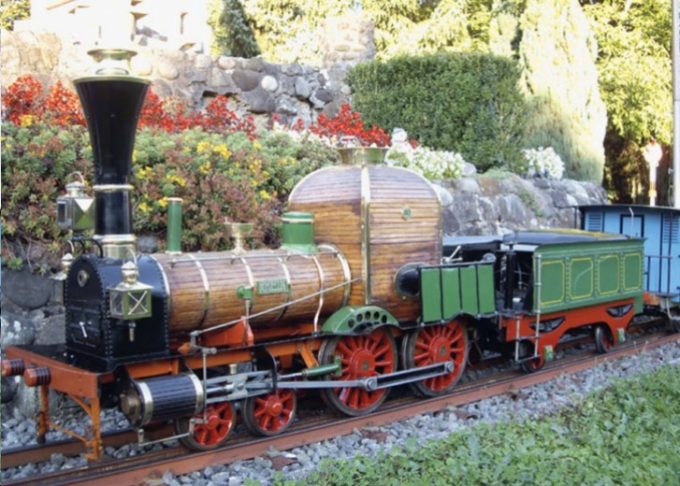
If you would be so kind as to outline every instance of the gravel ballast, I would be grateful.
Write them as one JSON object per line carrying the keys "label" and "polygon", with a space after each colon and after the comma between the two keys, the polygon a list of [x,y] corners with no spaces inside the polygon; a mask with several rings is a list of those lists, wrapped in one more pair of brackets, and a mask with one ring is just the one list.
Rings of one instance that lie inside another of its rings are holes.
{"label": "gravel ballast", "polygon": [[[567,406],[576,404],[587,394],[606,387],[615,380],[649,373],[663,366],[676,366],[680,364],[680,343],[675,342],[638,355],[602,363],[594,368],[570,375],[512,393],[489,398],[464,406],[448,408],[441,412],[424,414],[385,426],[356,430],[351,434],[282,452],[273,450],[261,457],[224,466],[212,466],[201,471],[181,476],[174,476],[169,472],[163,475],[163,483],[170,485],[241,485],[249,478],[266,484],[271,482],[279,470],[286,479],[300,479],[317,469],[320,462],[326,459],[348,459],[358,455],[374,455],[381,451],[387,451],[396,446],[403,446],[407,442],[421,444],[429,440],[441,439],[458,430],[482,423],[492,423],[501,421],[534,419],[553,413]],[[13,417],[2,421],[2,447],[13,447],[34,441],[35,424],[33,420]],[[2,471],[0,479],[4,481],[13,478],[85,465],[84,459],[54,455],[50,462]],[[117,449],[107,448],[106,454],[117,458],[138,454],[144,450],[157,449],[165,446],[157,444],[145,449],[137,445],[127,445]],[[127,425],[124,417],[118,412],[108,411],[103,414],[105,429],[111,430]],[[51,432],[47,439],[62,438],[57,433]],[[77,418],[71,418],[71,425],[81,427]]]}

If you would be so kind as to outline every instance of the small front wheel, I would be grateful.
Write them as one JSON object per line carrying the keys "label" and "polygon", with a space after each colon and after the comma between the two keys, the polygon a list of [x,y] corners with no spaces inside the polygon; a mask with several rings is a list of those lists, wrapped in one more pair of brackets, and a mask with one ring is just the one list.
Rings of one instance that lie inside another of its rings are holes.
{"label": "small front wheel", "polygon": [[222,446],[227,440],[234,427],[236,417],[233,406],[230,401],[209,405],[204,413],[202,412],[195,415],[194,419],[203,421],[203,423],[194,423],[193,432],[189,433],[190,427],[190,418],[183,418],[175,420],[175,427],[177,434],[189,434],[179,439],[182,444],[189,449],[201,451],[211,450]]}
{"label": "small front wheel", "polygon": [[297,409],[297,400],[294,390],[284,390],[280,389],[268,394],[245,399],[243,410],[243,418],[246,426],[251,433],[264,436],[271,436],[279,434],[285,431],[293,421],[295,417]]}

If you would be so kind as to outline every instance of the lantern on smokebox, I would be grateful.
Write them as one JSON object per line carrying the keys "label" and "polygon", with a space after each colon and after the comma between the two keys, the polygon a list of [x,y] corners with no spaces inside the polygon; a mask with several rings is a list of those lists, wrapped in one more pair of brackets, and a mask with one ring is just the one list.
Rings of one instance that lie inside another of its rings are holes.
{"label": "lantern on smokebox", "polygon": [[[109,294],[110,314],[112,318],[128,321],[133,321],[150,317],[152,313],[151,302],[151,295],[152,287],[138,281],[138,269],[134,262],[128,261],[120,268],[124,279],[119,284],[114,287],[109,288]],[[133,332],[134,326],[131,325],[131,340],[135,340]]]}

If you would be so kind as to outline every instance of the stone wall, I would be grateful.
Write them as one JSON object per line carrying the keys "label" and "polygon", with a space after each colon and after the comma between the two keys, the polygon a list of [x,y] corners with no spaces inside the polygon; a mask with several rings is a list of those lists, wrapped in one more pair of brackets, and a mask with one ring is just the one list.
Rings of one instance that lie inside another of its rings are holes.
{"label": "stone wall", "polygon": [[[343,80],[350,66],[365,56],[365,51],[338,51],[349,54],[351,59],[332,64],[324,68],[295,64],[273,64],[258,58],[247,59],[223,56],[212,56],[180,50],[140,47],[131,64],[133,74],[150,78],[154,92],[163,98],[178,97],[186,101],[192,108],[201,108],[211,98],[218,95],[227,95],[234,101],[233,108],[239,114],[251,114],[263,121],[275,112],[289,123],[301,118],[307,125],[320,114],[334,115],[341,104],[348,101],[350,90]],[[31,74],[49,86],[59,80],[69,88],[73,79],[93,72],[93,63],[86,54],[84,48],[66,43],[54,34],[26,32],[3,32],[3,45],[0,54],[3,68],[0,77],[3,86],[9,86],[18,76]],[[327,47],[330,53],[345,48],[345,43]],[[334,53],[329,58],[339,58]]]}
{"label": "stone wall", "polygon": [[558,227],[571,228],[575,227],[576,205],[589,204],[605,204],[607,200],[605,191],[595,183],[569,180],[552,180],[540,178],[524,179],[514,174],[498,173],[498,175],[484,175],[443,182],[436,185],[442,204],[445,235],[488,235],[508,232],[521,229]]}

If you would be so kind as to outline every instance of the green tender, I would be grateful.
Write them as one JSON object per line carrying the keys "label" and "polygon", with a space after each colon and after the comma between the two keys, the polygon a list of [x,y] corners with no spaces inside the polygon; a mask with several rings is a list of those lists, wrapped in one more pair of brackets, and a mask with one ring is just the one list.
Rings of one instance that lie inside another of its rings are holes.
{"label": "green tender", "polygon": [[534,256],[533,289],[533,312],[550,313],[590,306],[628,298],[634,298],[637,312],[642,311],[643,281],[643,240],[637,239],[544,245],[536,249]]}
{"label": "green tender", "polygon": [[471,264],[425,267],[420,269],[420,290],[422,310],[422,321],[426,323],[448,321],[462,314],[474,316],[486,315],[495,313],[493,265],[489,263],[475,263]]}

